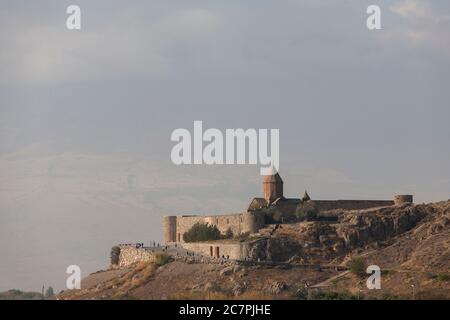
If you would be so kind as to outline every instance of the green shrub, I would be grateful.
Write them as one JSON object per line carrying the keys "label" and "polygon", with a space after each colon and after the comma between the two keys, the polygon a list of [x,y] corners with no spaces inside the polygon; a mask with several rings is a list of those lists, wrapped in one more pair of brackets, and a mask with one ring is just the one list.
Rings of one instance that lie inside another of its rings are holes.
{"label": "green shrub", "polygon": [[380,298],[380,300],[397,300],[400,298],[396,295],[395,295],[387,293],[383,293]]}
{"label": "green shrub", "polygon": [[221,234],[217,227],[212,225],[201,223],[195,223],[189,230],[183,234],[183,240],[186,242],[195,242],[204,241],[217,240],[222,238]]}
{"label": "green shrub", "polygon": [[381,275],[384,276],[388,276],[396,274],[396,271],[394,270],[381,270]]}
{"label": "green shrub", "polygon": [[442,273],[441,274],[433,275],[432,278],[436,280],[444,282],[449,281],[450,281],[450,275]]}
{"label": "green shrub", "polygon": [[360,296],[355,295],[348,291],[326,291],[319,289],[311,289],[313,288],[308,289],[304,287],[299,287],[295,292],[295,298],[298,300],[361,300],[365,298],[361,293]]}
{"label": "green shrub", "polygon": [[222,292],[223,290],[223,288],[216,282],[210,282],[212,283],[208,283],[205,288],[205,291],[210,292]]}
{"label": "green shrub", "polygon": [[306,288],[302,287],[300,287],[296,292],[296,299],[299,300],[308,300],[308,290]]}
{"label": "green shrub", "polygon": [[333,291],[329,291],[313,290],[312,292],[311,290],[308,300],[356,300],[364,298],[362,296],[358,298],[358,296],[352,294],[352,293],[345,291],[339,292]]}
{"label": "green shrub", "polygon": [[367,266],[365,260],[361,258],[353,258],[349,263],[348,265],[350,272],[359,277],[363,277],[366,276],[366,270]]}
{"label": "green shrub", "polygon": [[440,281],[450,281],[450,275],[446,274],[439,274],[437,279]]}
{"label": "green shrub", "polygon": [[234,238],[233,237],[234,235],[231,229],[232,228],[228,228],[225,234],[225,238],[228,239]]}

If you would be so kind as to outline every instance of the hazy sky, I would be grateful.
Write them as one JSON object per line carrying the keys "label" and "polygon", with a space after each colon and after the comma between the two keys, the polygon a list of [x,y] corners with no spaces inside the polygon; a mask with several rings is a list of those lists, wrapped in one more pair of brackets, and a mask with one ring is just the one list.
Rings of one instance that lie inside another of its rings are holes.
{"label": "hazy sky", "polygon": [[[78,264],[84,275],[108,266],[110,249],[115,243],[161,241],[162,216],[169,214],[238,212],[244,210],[251,197],[261,195],[261,180],[258,166],[176,167],[170,162],[170,133],[177,128],[192,128],[194,120],[202,120],[206,128],[280,128],[281,168],[287,196],[299,196],[306,187],[313,199],[391,199],[394,193],[413,193],[417,203],[450,199],[450,3],[446,1],[385,0],[189,1],[3,1],[0,7],[0,291],[12,288],[39,290],[43,284],[62,289],[66,280],[65,268],[71,264]],[[366,28],[366,8],[370,3],[381,6],[382,30],[370,31]],[[81,6],[82,26],[80,32],[66,29],[66,9],[71,3]]]}

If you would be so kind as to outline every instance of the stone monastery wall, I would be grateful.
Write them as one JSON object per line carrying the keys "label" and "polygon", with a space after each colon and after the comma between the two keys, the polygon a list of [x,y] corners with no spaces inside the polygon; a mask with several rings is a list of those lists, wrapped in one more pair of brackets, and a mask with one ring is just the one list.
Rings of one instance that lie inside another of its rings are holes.
{"label": "stone monastery wall", "polygon": [[168,216],[164,217],[163,227],[164,229],[164,239],[166,244],[177,242],[180,243],[184,243],[183,234],[189,230],[195,223],[206,223],[217,226],[220,232],[225,234],[229,228],[235,236],[237,235],[249,232],[250,233],[254,233],[264,226],[264,216],[258,213],[246,212],[247,213],[225,215],[203,216],[182,216],[178,217],[174,216]]}

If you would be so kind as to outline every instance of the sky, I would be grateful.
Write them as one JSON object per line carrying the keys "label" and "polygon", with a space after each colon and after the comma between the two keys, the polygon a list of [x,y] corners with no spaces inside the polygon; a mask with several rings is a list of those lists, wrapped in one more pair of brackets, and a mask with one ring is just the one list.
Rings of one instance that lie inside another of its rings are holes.
{"label": "sky", "polygon": [[[171,133],[178,128],[192,129],[194,120],[202,120],[205,128],[272,128],[280,130],[280,173],[284,180],[286,197],[299,197],[306,188],[313,199],[391,199],[395,193],[414,194],[416,203],[450,199],[450,89],[450,5],[449,1],[382,0],[185,1],[84,1],[39,1],[3,0],[0,8],[0,291],[14,288],[40,291],[42,285],[64,290],[67,265],[80,265],[83,276],[108,267],[110,247],[118,243],[162,241],[162,219],[163,215],[231,213],[244,211],[251,198],[262,194],[258,165],[176,166],[170,161]],[[75,3],[81,7],[81,30],[66,29],[66,7]],[[366,9],[372,3],[381,7],[381,30],[368,30]]]}

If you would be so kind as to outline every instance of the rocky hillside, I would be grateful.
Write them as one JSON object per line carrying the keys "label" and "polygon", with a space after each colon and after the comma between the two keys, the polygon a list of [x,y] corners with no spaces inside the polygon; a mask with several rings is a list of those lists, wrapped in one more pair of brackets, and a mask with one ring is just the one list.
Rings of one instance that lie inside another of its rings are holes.
{"label": "rocky hillside", "polygon": [[[337,223],[314,221],[283,225],[274,232],[272,226],[261,231],[261,237],[252,241],[252,249],[250,253],[253,259],[280,261],[288,261],[292,263],[327,264],[339,265],[344,264],[352,256],[361,254],[375,258],[376,253],[380,258],[376,260],[381,264],[386,264],[391,260],[389,267],[393,263],[401,264],[405,263],[405,259],[415,258],[415,262],[411,262],[411,268],[418,267],[419,262],[423,267],[445,271],[448,266],[444,261],[449,261],[450,221],[450,201],[431,204],[407,205],[400,207],[387,207],[363,210],[348,211],[338,210],[332,213],[340,218]],[[395,255],[391,252],[382,256],[383,252],[393,251],[397,246],[400,252]]]}
{"label": "rocky hillside", "polygon": [[[207,299],[233,298],[240,299],[296,299],[349,299],[353,298],[382,299],[424,299],[439,298],[450,299],[450,201],[439,203],[380,208],[367,210],[334,212],[340,219],[335,223],[314,221],[283,225],[277,228],[270,226],[250,239],[250,254],[254,260],[262,262],[242,265],[233,262],[213,263],[199,263],[195,261],[172,261],[162,265],[139,263],[120,269],[110,269],[92,274],[82,281],[82,290],[64,292],[59,299],[175,299],[184,298]],[[363,260],[366,265],[377,264],[382,270],[382,290],[368,290],[365,286],[366,277],[344,271],[348,263],[356,258]]]}

